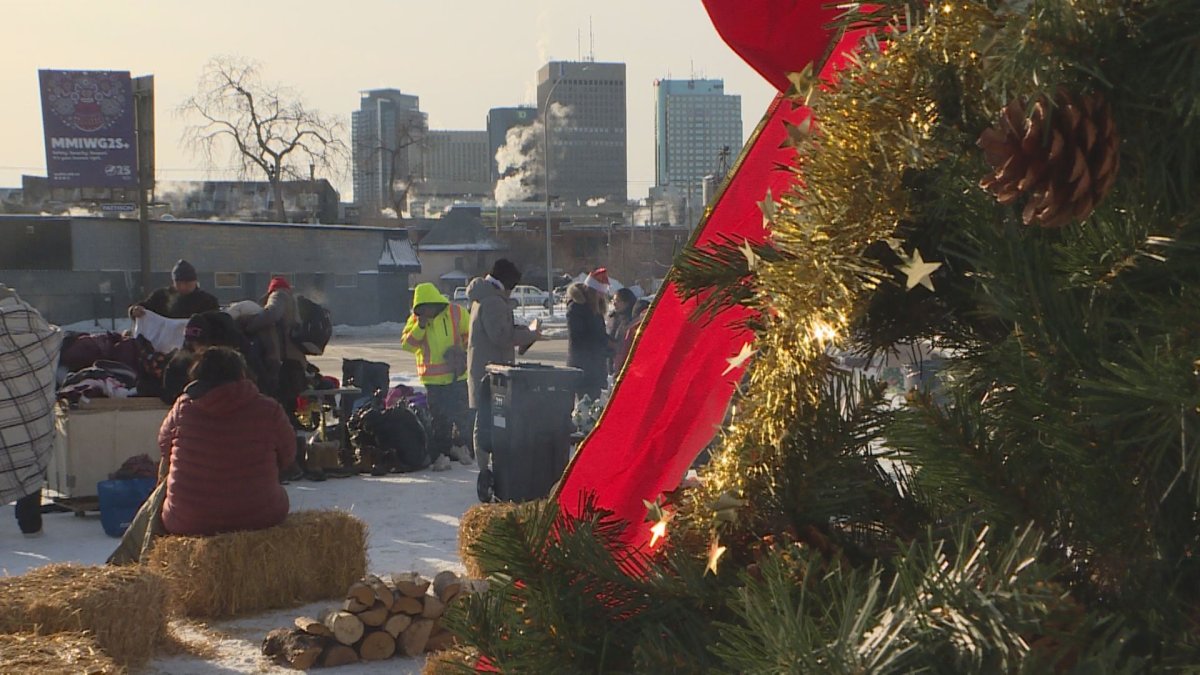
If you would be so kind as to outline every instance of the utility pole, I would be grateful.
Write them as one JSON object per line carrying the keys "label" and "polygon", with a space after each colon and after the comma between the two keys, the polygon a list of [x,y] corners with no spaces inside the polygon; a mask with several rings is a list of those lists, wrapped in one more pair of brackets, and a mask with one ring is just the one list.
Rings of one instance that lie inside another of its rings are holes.
{"label": "utility pole", "polygon": [[150,293],[152,265],[150,232],[148,218],[149,199],[154,189],[155,183],[154,112],[154,88],[153,75],[132,78],[132,88],[134,99],[135,123],[135,134],[137,141],[137,181],[138,185],[137,198],[139,233],[140,297],[145,297]]}

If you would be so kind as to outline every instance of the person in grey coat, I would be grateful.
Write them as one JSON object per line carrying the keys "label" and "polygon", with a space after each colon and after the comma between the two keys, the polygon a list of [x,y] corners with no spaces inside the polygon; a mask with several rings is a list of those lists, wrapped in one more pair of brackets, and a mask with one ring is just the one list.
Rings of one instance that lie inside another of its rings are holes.
{"label": "person in grey coat", "polygon": [[475,412],[474,445],[480,472],[477,485],[480,501],[491,501],[492,481],[490,460],[492,444],[490,434],[491,403],[485,367],[490,363],[511,364],[515,362],[516,348],[528,346],[540,338],[540,333],[515,324],[510,292],[520,281],[521,273],[511,261],[499,259],[494,262],[490,275],[472,280],[467,289],[471,315],[467,354],[469,407]]}

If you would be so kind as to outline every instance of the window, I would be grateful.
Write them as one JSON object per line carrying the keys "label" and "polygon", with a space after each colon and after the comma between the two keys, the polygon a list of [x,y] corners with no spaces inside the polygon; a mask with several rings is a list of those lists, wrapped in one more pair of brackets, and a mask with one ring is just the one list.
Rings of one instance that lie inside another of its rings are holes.
{"label": "window", "polygon": [[238,289],[242,288],[241,273],[234,273],[224,272],[224,273],[214,273],[214,282],[215,288],[222,289]]}
{"label": "window", "polygon": [[358,274],[334,274],[334,286],[337,288],[356,288],[358,285]]}

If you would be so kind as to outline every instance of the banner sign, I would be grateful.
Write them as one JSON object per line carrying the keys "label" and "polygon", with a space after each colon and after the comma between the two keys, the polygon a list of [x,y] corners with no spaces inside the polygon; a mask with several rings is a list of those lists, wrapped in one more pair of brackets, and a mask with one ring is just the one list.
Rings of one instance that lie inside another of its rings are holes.
{"label": "banner sign", "polygon": [[42,106],[48,176],[51,187],[137,188],[137,154],[134,125],[135,115],[130,73],[126,71],[67,71],[39,70],[42,99]]}

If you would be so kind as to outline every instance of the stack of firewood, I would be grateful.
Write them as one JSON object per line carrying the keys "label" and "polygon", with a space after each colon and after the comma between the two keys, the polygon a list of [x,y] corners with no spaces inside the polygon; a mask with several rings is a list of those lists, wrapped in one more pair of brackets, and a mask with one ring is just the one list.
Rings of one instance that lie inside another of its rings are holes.
{"label": "stack of firewood", "polygon": [[445,571],[436,575],[432,582],[415,573],[395,574],[382,577],[369,576],[351,586],[341,607],[322,612],[318,618],[302,617],[295,619],[295,627],[270,631],[263,643],[262,652],[279,664],[302,670],[320,666],[329,667],[364,661],[384,660],[396,656],[415,656],[427,651],[436,651],[451,647],[455,637],[441,625],[440,620],[448,604],[462,594],[482,591],[484,582],[465,579],[452,572]]}

